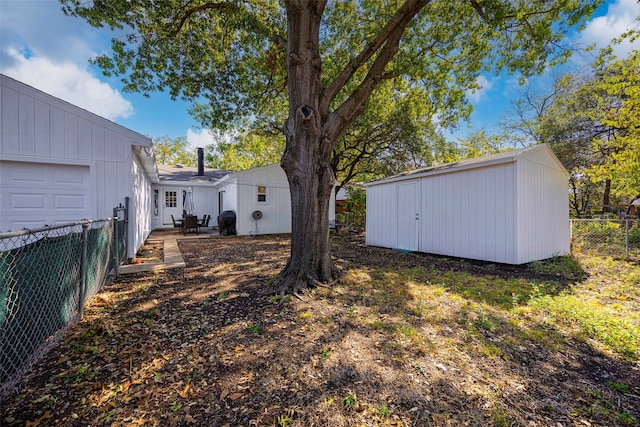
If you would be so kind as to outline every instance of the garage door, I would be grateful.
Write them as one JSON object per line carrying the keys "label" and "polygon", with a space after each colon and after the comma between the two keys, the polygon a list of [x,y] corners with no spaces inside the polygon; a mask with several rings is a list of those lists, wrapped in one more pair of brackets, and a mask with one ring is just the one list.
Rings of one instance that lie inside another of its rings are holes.
{"label": "garage door", "polygon": [[45,225],[53,225],[73,222],[82,219],[94,219],[89,166],[64,165],[5,161],[0,161],[0,231],[16,231],[26,228],[36,228]]}

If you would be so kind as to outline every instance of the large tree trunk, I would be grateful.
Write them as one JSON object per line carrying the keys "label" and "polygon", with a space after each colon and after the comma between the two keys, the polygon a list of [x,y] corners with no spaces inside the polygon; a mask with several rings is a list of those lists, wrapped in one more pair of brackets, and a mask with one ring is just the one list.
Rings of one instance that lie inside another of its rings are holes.
{"label": "large tree trunk", "polygon": [[281,292],[300,292],[308,286],[330,281],[337,277],[337,271],[333,265],[330,253],[329,232],[329,204],[335,178],[331,166],[332,141],[325,130],[329,117],[329,111],[321,111],[320,100],[322,94],[321,73],[321,61],[318,47],[320,22],[324,8],[325,1],[294,0],[287,2],[288,23],[289,117],[285,124],[286,148],[280,163],[288,178],[291,196],[292,218],[291,253],[289,261],[278,280]]}
{"label": "large tree trunk", "polygon": [[[291,259],[278,278],[281,293],[302,291],[309,286],[327,282],[337,277],[338,273],[331,260],[329,240],[329,203],[335,178],[331,163],[331,156],[337,138],[359,115],[364,109],[366,101],[384,76],[386,66],[397,52],[401,36],[412,18],[428,4],[430,0],[407,0],[388,23],[360,54],[355,56],[330,85],[323,89],[321,78],[322,63],[319,51],[319,31],[326,0],[286,0],[288,24],[287,45],[287,57],[289,104],[289,115],[284,127],[286,146],[281,163],[289,181],[292,209]],[[350,80],[354,73],[371,59],[366,77],[344,102],[331,113],[331,103]]]}

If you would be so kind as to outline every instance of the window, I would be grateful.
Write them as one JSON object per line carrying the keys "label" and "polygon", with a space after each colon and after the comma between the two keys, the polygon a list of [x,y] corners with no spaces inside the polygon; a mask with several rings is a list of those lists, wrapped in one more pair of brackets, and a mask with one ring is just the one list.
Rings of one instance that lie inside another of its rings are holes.
{"label": "window", "polygon": [[265,186],[259,186],[261,185],[257,186],[257,201],[261,203],[266,203],[267,201],[267,187]]}
{"label": "window", "polygon": [[153,200],[154,206],[154,216],[158,216],[159,211],[158,206],[159,191],[158,189],[154,189],[154,202]]}
{"label": "window", "polygon": [[165,191],[165,206],[169,208],[173,208],[177,207],[177,192],[175,191]]}

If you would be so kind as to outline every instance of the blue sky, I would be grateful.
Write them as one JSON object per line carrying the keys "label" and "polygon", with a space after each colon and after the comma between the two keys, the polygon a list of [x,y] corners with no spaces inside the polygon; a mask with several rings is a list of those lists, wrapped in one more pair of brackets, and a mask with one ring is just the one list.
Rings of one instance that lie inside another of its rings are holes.
{"label": "blue sky", "polygon": [[[64,16],[57,0],[0,0],[0,72],[153,138],[166,135],[173,137],[186,136],[192,146],[203,146],[213,141],[207,129],[201,129],[198,123],[188,115],[189,104],[172,100],[165,92],[153,93],[149,99],[137,94],[123,93],[118,80],[105,78],[98,69],[89,65],[88,59],[110,50],[110,39],[114,34],[107,29],[93,28],[80,19]],[[479,79],[482,89],[468,95],[475,109],[469,125],[462,123],[458,132],[445,134],[450,139],[461,137],[481,129],[494,130],[512,101],[519,97],[517,80],[515,76],[486,74]],[[569,35],[567,42],[583,46],[595,44],[599,47],[607,46],[612,39],[628,29],[637,27],[636,17],[640,16],[640,3],[636,0],[610,0],[600,8],[582,32]],[[591,57],[575,55],[564,69],[577,68],[591,62]],[[625,45],[617,49],[622,57],[635,46]]]}

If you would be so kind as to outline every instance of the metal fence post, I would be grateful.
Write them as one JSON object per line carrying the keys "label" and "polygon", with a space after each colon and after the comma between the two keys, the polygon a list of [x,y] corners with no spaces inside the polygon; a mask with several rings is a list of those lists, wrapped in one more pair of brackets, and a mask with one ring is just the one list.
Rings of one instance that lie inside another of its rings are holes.
{"label": "metal fence post", "polygon": [[84,304],[86,284],[87,274],[87,259],[88,237],[88,230],[89,224],[85,222],[82,225],[82,238],[81,240],[82,244],[80,269],[81,269],[79,292],[78,305],[78,320],[81,320],[83,315]]}
{"label": "metal fence post", "polygon": [[629,258],[629,218],[625,219],[625,257],[628,258]]}
{"label": "metal fence post", "polygon": [[125,248],[125,260],[128,260],[129,235],[129,214],[130,198],[127,196],[125,199],[124,219],[125,225],[125,240],[124,238],[125,244],[124,243]]}
{"label": "metal fence post", "polygon": [[118,212],[116,207],[113,210],[113,236],[114,234],[113,243],[113,249],[114,269],[115,279],[117,279],[119,272],[119,257],[118,224]]}

